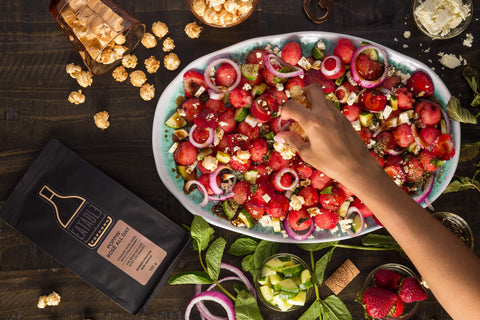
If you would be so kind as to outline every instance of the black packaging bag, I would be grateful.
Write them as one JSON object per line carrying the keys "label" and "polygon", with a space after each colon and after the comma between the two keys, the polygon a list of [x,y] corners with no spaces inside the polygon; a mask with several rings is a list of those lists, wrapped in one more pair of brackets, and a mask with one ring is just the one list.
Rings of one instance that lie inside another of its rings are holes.
{"label": "black packaging bag", "polygon": [[180,258],[181,254],[190,242],[189,233],[160,213],[56,140],[51,140],[15,188],[0,212],[0,218],[27,237],[62,264],[105,294],[130,313],[137,314],[145,309],[165,282]]}

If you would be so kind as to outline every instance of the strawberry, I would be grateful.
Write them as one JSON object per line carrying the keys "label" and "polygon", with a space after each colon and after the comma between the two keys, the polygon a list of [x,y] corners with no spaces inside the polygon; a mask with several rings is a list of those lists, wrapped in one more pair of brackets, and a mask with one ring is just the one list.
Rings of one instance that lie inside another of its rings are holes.
{"label": "strawberry", "polygon": [[199,72],[194,70],[191,70],[186,72],[183,76],[183,84],[185,95],[186,97],[190,97],[194,96],[194,95],[200,87],[202,87],[206,89],[208,87],[205,81],[204,76],[203,74]]}
{"label": "strawberry", "polygon": [[262,138],[258,138],[254,140],[253,141],[250,147],[251,160],[255,162],[260,162],[264,159],[262,157],[266,155],[268,151],[267,146],[267,141]]}
{"label": "strawberry", "polygon": [[406,277],[402,282],[398,291],[401,300],[407,303],[426,300],[428,296],[425,290],[417,279],[412,277]]}
{"label": "strawberry", "polygon": [[200,113],[195,117],[194,122],[194,124],[201,128],[215,128],[218,126],[219,122],[218,114],[217,114],[211,110],[207,109],[204,109],[200,111]]}
{"label": "strawberry", "polygon": [[311,176],[311,184],[314,188],[318,190],[322,190],[328,186],[333,182],[333,180],[322,172],[318,170],[314,169],[313,173]]}
{"label": "strawberry", "polygon": [[394,180],[397,185],[402,185],[407,181],[407,177],[405,173],[402,168],[398,165],[393,165],[389,166],[385,166],[384,171]]}
{"label": "strawberry", "polygon": [[350,63],[350,61],[352,57],[355,50],[355,47],[351,40],[344,38],[342,38],[337,41],[337,45],[334,49],[334,54],[340,58],[344,64]]}
{"label": "strawberry", "polygon": [[247,64],[258,64],[260,68],[259,71],[263,70],[265,66],[264,61],[265,56],[269,54],[269,52],[263,49],[253,49],[255,50],[251,50],[247,56],[246,61]]}
{"label": "strawberry", "polygon": [[253,127],[248,123],[245,121],[241,121],[237,126],[237,132],[246,136],[250,138],[250,140],[254,140],[260,137],[260,130],[258,126]]}
{"label": "strawberry", "polygon": [[289,202],[287,198],[281,193],[275,193],[273,197],[271,199],[267,204],[266,213],[273,217],[279,218],[284,217],[287,213],[289,209]]}
{"label": "strawberry", "polygon": [[455,153],[455,149],[451,136],[447,134],[442,134],[436,138],[432,144],[430,148],[430,153],[431,151],[432,155],[442,160],[447,160],[451,159],[454,155]]}
{"label": "strawberry", "polygon": [[237,76],[237,74],[233,66],[228,63],[222,63],[217,69],[215,75],[215,82],[217,86],[229,87],[233,85],[235,83]]}
{"label": "strawberry", "polygon": [[228,107],[225,112],[222,113],[218,116],[219,126],[223,129],[224,133],[229,133],[233,131],[236,128],[235,113],[234,109],[232,107]]}
{"label": "strawberry", "polygon": [[295,87],[299,87],[303,88],[305,85],[305,83],[303,79],[299,77],[293,77],[288,80],[285,85],[285,89],[290,91],[291,90]]}
{"label": "strawberry", "polygon": [[318,206],[319,202],[319,196],[317,190],[311,186],[306,186],[302,188],[299,190],[298,195],[303,197],[305,201],[304,206],[309,207],[314,207]]}
{"label": "strawberry", "polygon": [[380,269],[374,273],[374,281],[376,286],[386,289],[390,291],[396,291],[399,287],[403,278],[403,276],[399,273],[389,269]]}
{"label": "strawberry", "polygon": [[244,181],[238,181],[234,186],[232,190],[232,191],[234,195],[233,200],[236,202],[241,205],[245,204],[247,200],[251,195],[250,185],[248,182]]}
{"label": "strawberry", "polygon": [[431,97],[434,93],[434,87],[433,82],[430,76],[423,71],[419,70],[414,72],[408,80],[406,86],[408,90],[412,92],[414,97]]}
{"label": "strawberry", "polygon": [[411,126],[407,123],[403,123],[395,128],[393,132],[394,138],[397,145],[404,148],[408,147],[408,146],[414,142],[414,138],[412,132]]}
{"label": "strawberry", "polygon": [[288,168],[289,166],[289,160],[284,159],[281,154],[278,151],[274,150],[270,153],[270,155],[268,160],[268,164],[274,171],[278,171],[284,168]]}
{"label": "strawberry", "polygon": [[420,101],[415,107],[415,113],[418,117],[422,124],[426,126],[434,126],[440,122],[441,118],[441,113],[440,109],[441,107],[433,102],[429,101]]}
{"label": "strawberry", "polygon": [[422,141],[429,146],[430,146],[437,137],[441,135],[441,131],[435,128],[431,127],[427,127],[422,129],[417,133]]}
{"label": "strawberry", "polygon": [[416,157],[412,156],[407,162],[405,166],[404,165],[404,170],[406,174],[408,181],[412,182],[416,181],[422,177],[424,172],[424,171],[423,167],[421,163]]}
{"label": "strawberry", "polygon": [[438,160],[429,152],[425,150],[422,150],[418,156],[419,160],[426,172],[432,172],[436,171],[439,167],[437,166],[438,162]]}
{"label": "strawberry", "polygon": [[379,62],[375,60],[371,60],[366,54],[360,54],[355,61],[355,65],[359,75],[363,79],[372,81],[378,79],[382,74],[384,70],[383,65]]}
{"label": "strawberry", "polygon": [[305,86],[315,83],[319,84],[322,88],[322,90],[325,94],[330,93],[335,91],[335,84],[332,80],[328,79],[322,74],[320,70],[316,70],[312,68],[312,69],[308,70],[304,78]]}
{"label": "strawberry", "polygon": [[205,103],[205,108],[209,109],[217,113],[221,113],[226,111],[227,109],[225,105],[222,100],[208,99]]}
{"label": "strawberry", "polygon": [[342,188],[338,187],[337,183],[334,183],[333,186],[329,192],[325,192],[325,189],[320,195],[320,203],[322,207],[328,209],[328,210],[337,211],[344,202],[346,200],[346,196]]}
{"label": "strawberry", "polygon": [[312,219],[305,208],[301,208],[300,210],[291,210],[288,214],[288,222],[289,224],[292,228],[293,229],[297,231],[302,231],[307,229],[311,226],[312,222]]}
{"label": "strawberry", "polygon": [[203,101],[197,98],[190,98],[183,102],[182,107],[185,113],[185,117],[188,121],[193,122],[194,119],[200,112],[202,110],[206,107]]}
{"label": "strawberry", "polygon": [[192,145],[189,141],[183,141],[178,144],[178,145],[176,149],[173,154],[173,157],[176,163],[186,166],[190,165],[196,161],[197,152],[197,148]]}
{"label": "strawberry", "polygon": [[229,100],[233,107],[237,108],[241,108],[246,107],[252,103],[253,99],[249,91],[247,91],[239,87],[237,87],[230,92],[229,96]]}
{"label": "strawberry", "polygon": [[346,104],[342,106],[341,111],[347,118],[350,122],[352,122],[358,120],[359,116],[362,111],[358,104],[354,103],[351,105]]}
{"label": "strawberry", "polygon": [[383,111],[385,108],[387,104],[387,100],[386,96],[378,92],[374,91],[366,91],[361,94],[359,98],[359,102],[360,106],[364,108],[365,110],[375,112]]}
{"label": "strawberry", "polygon": [[319,208],[320,212],[314,217],[314,221],[317,227],[318,227],[322,229],[331,229],[335,228],[339,219],[338,214],[329,210],[323,208]]}
{"label": "strawberry", "polygon": [[398,104],[398,108],[402,110],[407,110],[412,109],[415,102],[415,99],[412,98],[412,93],[408,91],[406,87],[402,87],[398,89],[397,89],[395,94],[397,98]]}
{"label": "strawberry", "polygon": [[302,49],[299,43],[295,42],[289,42],[282,48],[281,55],[283,61],[291,65],[295,66],[301,58],[302,56]]}
{"label": "strawberry", "polygon": [[397,300],[392,309],[387,316],[395,318],[399,317],[403,312],[405,304],[401,299],[397,299]]}
{"label": "strawberry", "polygon": [[368,315],[374,318],[382,318],[388,315],[392,310],[396,304],[399,299],[398,295],[392,292],[382,288],[378,287],[368,287],[364,292],[362,296],[362,302]]}
{"label": "strawberry", "polygon": [[352,203],[351,206],[353,206],[357,208],[360,212],[364,218],[366,218],[372,216],[373,216],[373,212],[358,198],[355,198]]}

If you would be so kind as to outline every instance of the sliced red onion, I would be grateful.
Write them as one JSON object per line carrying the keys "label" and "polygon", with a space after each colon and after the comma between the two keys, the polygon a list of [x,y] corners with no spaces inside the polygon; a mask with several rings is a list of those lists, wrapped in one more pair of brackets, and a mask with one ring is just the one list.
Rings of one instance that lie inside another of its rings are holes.
{"label": "sliced red onion", "polygon": [[209,135],[205,142],[201,143],[196,142],[193,137],[193,132],[196,130],[197,126],[197,125],[193,124],[189,132],[189,140],[191,144],[197,148],[201,149],[206,147],[212,144],[214,139],[214,130],[215,129],[211,128],[208,129]]}
{"label": "sliced red onion", "polygon": [[[365,88],[373,88],[378,86],[386,79],[388,72],[389,67],[387,54],[384,50],[374,45],[365,45],[356,50],[352,56],[350,64],[351,75],[356,83]],[[360,76],[356,67],[356,60],[360,54],[367,50],[371,49],[376,50],[383,60],[384,66],[384,71],[382,75],[377,79],[372,81],[364,79]]]}
{"label": "sliced red onion", "polygon": [[417,203],[422,203],[428,196],[431,192],[433,188],[434,181],[434,177],[432,175],[425,183],[423,187],[422,193],[419,195],[412,197]]}
{"label": "sliced red onion", "polygon": [[293,240],[302,241],[306,239],[314,232],[315,228],[315,224],[312,219],[312,222],[310,228],[305,231],[299,232],[296,231],[292,229],[292,228],[288,222],[288,218],[289,212],[288,212],[283,222],[284,223],[284,227],[287,233]]}
{"label": "sliced red onion", "polygon": [[[325,75],[327,77],[333,76],[339,73],[341,69],[342,65],[342,62],[339,57],[338,57],[334,55],[330,55],[323,58],[321,63],[320,70],[324,76]],[[334,69],[330,70],[327,69],[325,65],[325,64],[328,59],[334,59],[336,64],[335,65]]]}
{"label": "sliced red onion", "polygon": [[346,230],[347,235],[351,236],[352,237],[358,234],[361,234],[363,231],[365,227],[365,220],[359,209],[354,206],[350,206],[347,212],[346,217],[348,219],[353,219],[354,215],[357,214],[360,216],[361,222],[361,226],[358,232],[353,232],[350,228]]}
{"label": "sliced red onion", "polygon": [[382,93],[383,95],[388,96],[392,94],[392,90],[382,87],[378,87],[376,90]]}
{"label": "sliced red onion", "polygon": [[222,189],[218,186],[216,179],[221,170],[228,168],[224,165],[219,165],[214,171],[209,174],[209,183],[210,187],[212,190],[216,195],[220,195],[224,193]]}
{"label": "sliced red onion", "polygon": [[205,207],[208,203],[209,198],[208,197],[208,193],[205,187],[202,183],[197,180],[190,180],[185,184],[185,188],[188,192],[190,189],[190,188],[192,185],[196,185],[200,190],[203,195],[203,201],[198,205],[201,207]]}
{"label": "sliced red onion", "polygon": [[424,202],[427,208],[431,210],[431,211],[435,211],[434,207],[433,206],[428,197],[427,196],[424,200]]}
{"label": "sliced red onion", "polygon": [[387,148],[386,149],[385,147],[384,152],[390,155],[401,155],[403,152],[403,150],[395,150]]}
{"label": "sliced red onion", "polygon": [[[231,91],[236,88],[239,84],[241,80],[241,72],[240,68],[237,63],[230,59],[226,58],[220,58],[214,60],[208,64],[204,71],[204,77],[205,81],[210,89],[217,92],[227,91]],[[231,65],[234,69],[237,77],[233,85],[229,87],[224,89],[219,87],[215,85],[210,76],[212,70],[218,65],[223,63],[227,63]]]}
{"label": "sliced red onion", "polygon": [[342,103],[347,103],[348,98],[350,94],[350,90],[346,87],[343,85],[339,86],[338,86],[335,91],[335,94],[338,100],[338,97],[337,92],[343,90],[345,92],[344,97],[340,100],[339,98],[339,102]]}
{"label": "sliced red onion", "polygon": [[376,138],[377,135],[385,130],[381,125],[372,135],[373,138]]}
{"label": "sliced red onion", "polygon": [[446,128],[446,132],[445,133],[449,135],[451,134],[451,126],[450,119],[448,115],[448,114],[444,108],[440,106],[439,108],[442,114],[445,121]]}
{"label": "sliced red onion", "polygon": [[287,190],[284,195],[286,195],[284,196],[288,199],[290,199],[293,194],[293,191],[291,190]]}
{"label": "sliced red onion", "polygon": [[228,193],[216,196],[208,196],[208,199],[214,201],[223,201],[234,197],[234,196],[233,192],[229,192],[231,193]]}
{"label": "sliced red onion", "polygon": [[222,293],[215,291],[209,291],[207,292],[202,292],[194,296],[187,306],[185,313],[185,320],[189,320],[191,311],[194,305],[200,302],[207,301],[212,301],[217,303],[221,305],[225,310],[227,314],[229,320],[236,320],[234,306],[231,300],[226,296]]}
{"label": "sliced red onion", "polygon": [[[201,301],[197,303],[197,307],[201,315],[201,317],[207,320],[228,320],[227,318],[214,315],[210,312],[203,302],[202,303]],[[222,283],[226,281],[240,281],[244,282],[238,277],[234,276],[230,276],[228,277],[222,278],[217,281],[220,283]],[[200,294],[202,285],[200,284],[196,284],[194,293],[195,295]],[[214,283],[208,287],[206,291],[210,291],[218,284]]]}
{"label": "sliced red onion", "polygon": [[224,92],[217,91],[210,89],[209,91],[208,89],[209,98],[215,100],[222,100],[224,96]]}
{"label": "sliced red onion", "polygon": [[220,268],[228,271],[234,274],[239,277],[246,287],[249,292],[257,299],[257,297],[255,289],[243,272],[239,269],[229,264],[223,263],[221,263]]}
{"label": "sliced red onion", "polygon": [[414,138],[414,140],[417,144],[418,145],[423,149],[427,150],[429,149],[429,145],[427,145],[419,135],[416,128],[415,124],[412,124],[411,127],[412,134]]}
{"label": "sliced red onion", "polygon": [[[299,76],[303,76],[304,72],[302,68],[290,65],[286,63],[279,57],[273,54],[269,54],[264,57],[265,65],[270,72],[276,76],[280,78],[287,78]],[[273,61],[278,65],[295,69],[295,71],[289,72],[280,72],[273,67],[272,65],[272,61]]]}
{"label": "sliced red onion", "polygon": [[[299,181],[299,179],[298,175],[293,169],[288,167],[289,168],[284,168],[279,171],[276,174],[274,179],[278,187],[283,190],[290,190],[294,188],[298,185]],[[281,183],[281,178],[285,173],[289,173],[293,175],[294,176],[294,180],[289,187],[284,187]]]}

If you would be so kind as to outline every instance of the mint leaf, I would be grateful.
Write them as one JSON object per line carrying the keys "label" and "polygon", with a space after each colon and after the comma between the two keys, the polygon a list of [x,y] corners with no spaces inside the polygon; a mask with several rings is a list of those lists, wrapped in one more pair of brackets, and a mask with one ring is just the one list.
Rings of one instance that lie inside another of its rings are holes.
{"label": "mint leaf", "polygon": [[275,253],[279,245],[278,243],[271,242],[263,240],[261,240],[257,246],[257,247],[253,255],[255,268],[260,268],[261,264],[269,257]]}
{"label": "mint leaf", "polygon": [[206,250],[211,239],[214,233],[214,229],[209,226],[205,219],[200,216],[196,215],[193,219],[190,232],[192,237],[194,241],[194,249],[196,245],[197,250]]}
{"label": "mint leaf", "polygon": [[474,93],[477,93],[479,89],[479,78],[478,73],[474,68],[469,65],[467,65],[463,71],[462,74],[465,79]]}
{"label": "mint leaf", "polygon": [[315,265],[314,276],[314,280],[316,284],[320,287],[322,285],[326,268],[331,259],[335,247],[333,247],[317,261]]}
{"label": "mint leaf", "polygon": [[228,253],[229,253],[236,256],[241,256],[249,254],[254,252],[258,244],[259,243],[255,240],[250,238],[238,238],[230,247],[228,251]]}
{"label": "mint leaf", "polygon": [[477,123],[477,120],[475,116],[468,110],[462,107],[459,100],[456,97],[452,96],[449,101],[447,105],[447,111],[450,118],[452,120],[464,123],[475,124]]}
{"label": "mint leaf", "polygon": [[309,308],[300,316],[298,320],[314,320],[319,318],[320,316],[321,310],[322,310],[320,301],[319,300],[315,300]]}
{"label": "mint leaf", "polygon": [[333,246],[339,242],[337,241],[332,241],[334,242],[315,243],[304,243],[298,244],[296,245],[302,249],[302,250],[309,251],[314,252],[312,251],[317,251]]}
{"label": "mint leaf", "polygon": [[480,106],[480,93],[476,93],[473,100],[472,99],[471,106],[475,107]]}
{"label": "mint leaf", "polygon": [[180,272],[174,275],[169,278],[168,283],[172,285],[183,284],[211,284],[215,282],[210,278],[208,274],[202,271],[186,271],[184,272]]}
{"label": "mint leaf", "polygon": [[226,245],[226,241],[220,237],[215,239],[209,247],[206,253],[205,260],[206,258],[207,270],[209,275],[212,280],[218,280],[219,275],[220,271],[220,266],[224,251]]}
{"label": "mint leaf", "polygon": [[361,239],[363,245],[366,246],[376,247],[387,248],[391,248],[393,249],[397,248],[401,248],[400,247],[397,242],[393,239],[393,237],[386,235],[373,234],[369,234],[367,235]]}
{"label": "mint leaf", "polygon": [[467,177],[458,177],[458,180],[453,180],[447,187],[444,191],[443,193],[447,193],[463,191],[474,189],[478,190],[480,193],[480,183],[477,181]]}
{"label": "mint leaf", "polygon": [[461,146],[460,157],[459,161],[462,162],[470,161],[477,157],[480,151],[480,141],[470,144],[464,144]]}
{"label": "mint leaf", "polygon": [[260,313],[258,305],[256,300],[252,294],[246,290],[241,290],[238,294],[235,300],[235,314],[237,320],[264,320]]}
{"label": "mint leaf", "polygon": [[242,259],[241,266],[243,271],[247,272],[255,268],[254,260],[254,256],[253,254],[249,254]]}
{"label": "mint leaf", "polygon": [[349,311],[346,307],[344,303],[335,295],[331,295],[324,300],[320,301],[322,312],[322,316],[323,316],[322,320],[352,320],[352,316]]}

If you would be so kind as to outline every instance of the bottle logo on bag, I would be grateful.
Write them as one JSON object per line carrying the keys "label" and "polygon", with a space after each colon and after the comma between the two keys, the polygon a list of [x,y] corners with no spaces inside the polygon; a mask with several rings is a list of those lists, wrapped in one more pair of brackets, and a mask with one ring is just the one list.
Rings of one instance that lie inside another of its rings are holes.
{"label": "bottle logo on bag", "polygon": [[103,238],[113,221],[112,217],[108,215],[88,200],[78,195],[71,195],[65,196],[58,193],[49,187],[44,185],[38,194],[51,205],[52,205],[55,211],[57,221],[62,229],[84,244],[91,248],[95,248],[101,239]]}

